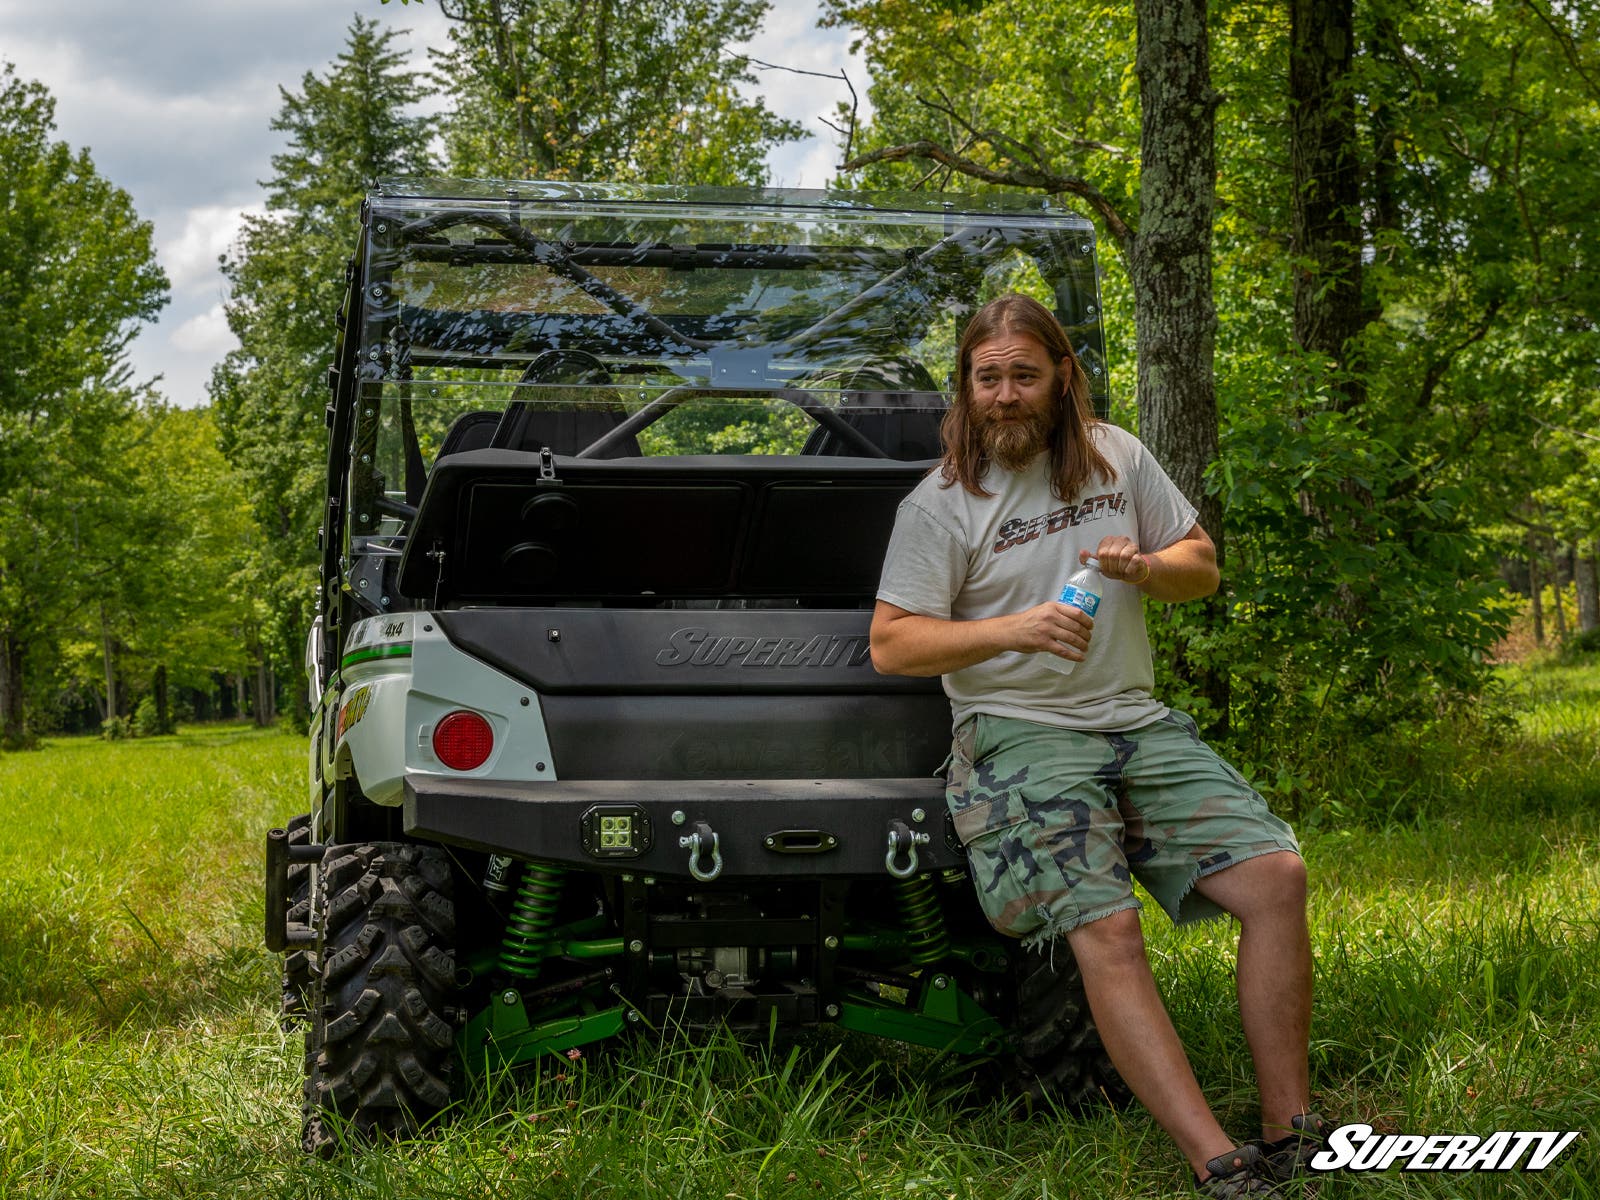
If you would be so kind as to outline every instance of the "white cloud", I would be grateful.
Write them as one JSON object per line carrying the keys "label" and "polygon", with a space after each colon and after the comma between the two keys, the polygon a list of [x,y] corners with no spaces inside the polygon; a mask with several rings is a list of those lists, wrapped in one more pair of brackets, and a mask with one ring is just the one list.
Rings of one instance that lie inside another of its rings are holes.
{"label": "white cloud", "polygon": [[218,285],[218,257],[232,245],[247,216],[265,214],[265,206],[256,204],[244,209],[229,205],[203,205],[188,209],[184,216],[181,230],[172,238],[158,239],[157,253],[176,293],[200,289],[214,291]]}
{"label": "white cloud", "polygon": [[217,360],[238,344],[227,324],[223,304],[219,302],[208,310],[185,321],[174,329],[167,340],[180,353],[207,357],[211,360]]}

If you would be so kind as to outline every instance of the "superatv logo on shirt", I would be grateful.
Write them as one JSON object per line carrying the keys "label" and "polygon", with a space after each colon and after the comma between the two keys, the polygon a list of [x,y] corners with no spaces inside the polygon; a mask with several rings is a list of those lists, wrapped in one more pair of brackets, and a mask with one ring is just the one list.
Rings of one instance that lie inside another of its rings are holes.
{"label": "superatv logo on shirt", "polygon": [[1123,493],[1117,492],[1090,497],[1078,504],[1065,506],[1052,512],[1029,519],[1015,518],[1006,521],[1001,525],[992,552],[997,554],[1015,546],[1036,540],[1042,536],[1125,512],[1128,504]]}
{"label": "superatv logo on shirt", "polygon": [[704,628],[686,627],[671,633],[668,646],[655,657],[656,664],[666,667],[687,665],[726,668],[823,668],[837,666],[857,667],[866,663],[871,655],[867,635],[818,635],[811,637],[774,637],[713,636]]}
{"label": "superatv logo on shirt", "polygon": [[1408,1134],[1378,1135],[1370,1125],[1356,1123],[1338,1127],[1328,1135],[1326,1148],[1312,1157],[1311,1166],[1316,1170],[1384,1171],[1399,1161],[1404,1171],[1465,1172],[1488,1171],[1543,1171],[1579,1136],[1578,1132],[1540,1131],[1496,1132],[1487,1137],[1443,1134],[1428,1136]]}

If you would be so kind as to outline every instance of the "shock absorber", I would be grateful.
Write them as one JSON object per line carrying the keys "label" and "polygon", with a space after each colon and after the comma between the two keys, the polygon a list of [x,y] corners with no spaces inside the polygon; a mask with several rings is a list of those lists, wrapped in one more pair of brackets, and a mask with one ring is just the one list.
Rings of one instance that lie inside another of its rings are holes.
{"label": "shock absorber", "polygon": [[936,961],[948,954],[949,944],[941,907],[929,874],[896,880],[896,889],[902,914],[908,933],[910,961],[915,965],[925,965]]}
{"label": "shock absorber", "polygon": [[549,931],[556,915],[563,875],[562,868],[547,864],[530,863],[525,865],[503,938],[498,965],[507,973],[529,979],[537,977],[543,962],[549,953]]}

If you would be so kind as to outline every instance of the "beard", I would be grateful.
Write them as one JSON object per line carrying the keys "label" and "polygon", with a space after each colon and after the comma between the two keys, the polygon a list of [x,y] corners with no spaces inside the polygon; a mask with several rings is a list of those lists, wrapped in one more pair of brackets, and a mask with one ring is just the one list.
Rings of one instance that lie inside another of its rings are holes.
{"label": "beard", "polygon": [[1003,469],[1013,472],[1022,471],[1041,453],[1047,449],[1055,427],[1052,413],[1032,412],[1011,420],[982,419],[979,432],[985,457]]}

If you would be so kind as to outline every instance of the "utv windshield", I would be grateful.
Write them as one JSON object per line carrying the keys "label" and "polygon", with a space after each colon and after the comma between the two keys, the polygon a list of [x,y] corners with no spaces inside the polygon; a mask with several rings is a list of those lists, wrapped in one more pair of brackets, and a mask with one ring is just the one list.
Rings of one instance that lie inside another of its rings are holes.
{"label": "utv windshield", "polygon": [[503,187],[390,183],[370,198],[360,314],[361,398],[359,433],[388,494],[416,491],[440,455],[487,447],[598,457],[728,454],[835,455],[923,459],[937,455],[937,416],[946,405],[957,338],[967,316],[989,297],[1011,289],[1031,293],[1054,309],[1069,329],[1102,407],[1106,381],[1091,226],[1043,197],[864,197],[832,193],[521,184]]}
{"label": "utv windshield", "polygon": [[709,471],[712,457],[737,473],[743,459],[815,473],[829,463],[929,464],[937,455],[960,331],[975,308],[1007,290],[1030,293],[1056,312],[1071,336],[1102,412],[1108,400],[1092,227],[1047,197],[864,196],[845,193],[541,184],[408,183],[388,183],[370,196],[343,326],[340,437],[350,439],[344,550],[353,562],[399,556],[421,534],[445,546],[461,472],[518,471],[517,460],[588,479],[596,471]]}

